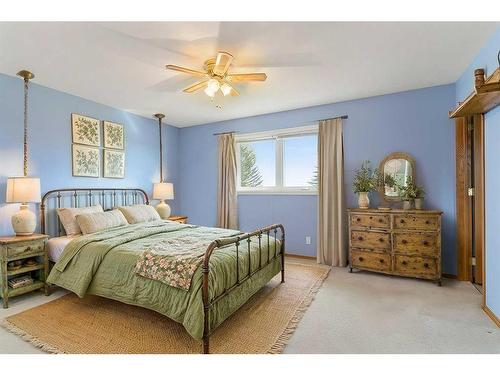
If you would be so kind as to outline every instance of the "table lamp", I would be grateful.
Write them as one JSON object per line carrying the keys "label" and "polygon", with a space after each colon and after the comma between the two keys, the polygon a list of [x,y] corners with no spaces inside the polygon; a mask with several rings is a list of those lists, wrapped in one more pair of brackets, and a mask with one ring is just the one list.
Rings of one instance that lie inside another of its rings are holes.
{"label": "table lamp", "polygon": [[12,216],[12,226],[17,236],[25,236],[33,234],[36,228],[37,221],[35,213],[29,210],[28,203],[37,203],[41,202],[41,198],[40,179],[33,177],[11,177],[7,179],[6,199],[6,203],[21,203],[20,211]]}

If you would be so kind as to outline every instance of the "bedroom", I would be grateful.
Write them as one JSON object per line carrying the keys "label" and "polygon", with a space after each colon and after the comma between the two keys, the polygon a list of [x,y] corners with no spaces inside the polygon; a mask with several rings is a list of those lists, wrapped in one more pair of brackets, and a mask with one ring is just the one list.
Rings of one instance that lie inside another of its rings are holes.
{"label": "bedroom", "polygon": [[498,182],[495,171],[500,72],[500,24],[494,20],[487,22],[295,22],[182,21],[143,19],[138,22],[108,20],[77,22],[63,12],[56,22],[0,22],[0,49],[5,52],[0,63],[0,244],[2,270],[0,352],[7,354],[57,353],[80,354],[186,353],[241,354],[500,353],[500,299],[495,208]]}

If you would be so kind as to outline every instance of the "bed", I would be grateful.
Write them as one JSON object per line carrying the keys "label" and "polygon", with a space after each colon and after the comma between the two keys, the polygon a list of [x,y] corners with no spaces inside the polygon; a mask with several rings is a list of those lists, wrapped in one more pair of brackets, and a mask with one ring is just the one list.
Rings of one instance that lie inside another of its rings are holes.
{"label": "bed", "polygon": [[[49,253],[54,263],[47,282],[74,292],[80,297],[91,294],[154,310],[183,325],[191,337],[203,341],[203,353],[209,353],[209,340],[211,333],[275,276],[281,272],[281,282],[285,281],[284,259],[285,251],[285,233],[282,225],[276,224],[248,233],[225,229],[204,227],[163,220],[132,224],[95,233],[71,237],[66,236],[59,220],[56,210],[63,207],[87,207],[97,203],[107,210],[119,205],[150,204],[147,194],[141,189],[60,189],[47,192],[41,202],[41,232],[49,235]],[[170,247],[168,258],[157,257],[151,249]],[[157,269],[163,270],[162,279],[155,276],[160,273]],[[195,255],[189,257],[190,251]],[[167,264],[162,263],[167,258]]]}

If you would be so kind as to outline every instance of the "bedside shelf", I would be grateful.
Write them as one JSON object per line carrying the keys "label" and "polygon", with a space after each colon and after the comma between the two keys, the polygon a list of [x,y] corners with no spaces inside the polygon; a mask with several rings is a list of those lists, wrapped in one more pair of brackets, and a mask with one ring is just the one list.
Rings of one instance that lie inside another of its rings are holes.
{"label": "bedside shelf", "polygon": [[35,280],[33,284],[28,285],[14,289],[9,287],[8,290],[8,297],[12,297],[20,295],[36,290],[41,289],[45,287],[45,283],[44,282],[39,280]]}
{"label": "bedside shelf", "polygon": [[42,264],[36,264],[38,265],[28,266],[24,266],[18,269],[9,271],[8,269],[7,274],[9,276],[11,276],[18,275],[23,273],[27,273],[33,271],[39,270],[44,268],[44,265]]}

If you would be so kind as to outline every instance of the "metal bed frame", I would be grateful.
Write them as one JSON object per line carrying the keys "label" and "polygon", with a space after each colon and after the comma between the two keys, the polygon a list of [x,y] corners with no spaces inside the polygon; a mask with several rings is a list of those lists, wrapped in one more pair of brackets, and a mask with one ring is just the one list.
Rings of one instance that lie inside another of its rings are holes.
{"label": "metal bed frame", "polygon": [[[210,311],[213,306],[228,295],[232,291],[268,265],[277,258],[281,257],[281,283],[285,283],[285,231],[282,224],[275,224],[238,236],[214,240],[206,249],[202,265],[203,280],[202,287],[202,296],[204,312],[203,353],[209,354],[209,339],[212,332],[210,328]],[[69,198],[72,207],[86,207],[96,204],[101,204],[106,211],[118,205],[141,204],[149,204],[149,197],[144,190],[136,188],[67,188],[48,191],[43,197],[41,203],[41,233],[50,235],[49,221],[47,216],[50,211],[49,204],[52,198],[56,203],[54,208],[63,208],[65,201]],[[209,289],[210,267],[210,259],[215,250],[230,245],[234,245],[236,254],[236,282],[217,296],[210,298]],[[251,238],[258,238],[259,254],[258,267],[252,271],[251,252]],[[240,246],[244,246],[245,241],[248,254],[248,269],[240,270],[239,261],[241,254]],[[263,234],[267,240],[267,259],[263,259],[262,252],[262,244]],[[56,232],[59,237],[62,233],[62,227],[57,214],[55,216],[57,221]],[[270,238],[273,233],[274,241],[274,255],[270,258]],[[278,243],[278,231],[280,232],[279,245],[280,255],[277,251]]]}

